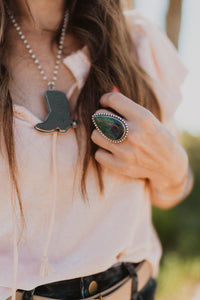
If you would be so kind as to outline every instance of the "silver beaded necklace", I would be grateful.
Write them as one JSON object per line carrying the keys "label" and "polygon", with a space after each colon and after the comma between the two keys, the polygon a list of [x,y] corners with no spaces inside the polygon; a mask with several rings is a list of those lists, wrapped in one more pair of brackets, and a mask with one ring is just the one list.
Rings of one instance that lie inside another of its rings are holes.
{"label": "silver beaded necklace", "polygon": [[10,10],[9,10],[7,6],[7,12],[10,19],[19,36],[23,42],[28,52],[33,60],[39,71],[42,76],[43,80],[46,81],[50,89],[44,92],[44,97],[48,110],[48,114],[44,121],[44,122],[36,124],[34,128],[38,131],[46,133],[50,133],[55,131],[59,131],[61,133],[65,133],[71,127],[75,128],[78,127],[77,122],[72,120],[69,113],[69,109],[68,100],[65,93],[61,92],[62,91],[55,90],[55,85],[63,51],[64,40],[69,18],[69,11],[67,10],[65,11],[58,48],[56,59],[56,63],[54,67],[53,76],[52,81],[49,81],[38,59],[32,49],[21,29]]}

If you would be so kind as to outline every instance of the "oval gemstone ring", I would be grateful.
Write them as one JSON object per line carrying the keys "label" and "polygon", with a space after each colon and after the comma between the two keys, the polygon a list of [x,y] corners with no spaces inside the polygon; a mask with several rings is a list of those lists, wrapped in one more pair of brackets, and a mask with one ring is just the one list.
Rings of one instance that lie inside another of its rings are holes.
{"label": "oval gemstone ring", "polygon": [[104,113],[99,112],[92,115],[92,120],[96,128],[101,134],[103,136],[110,141],[116,143],[122,142],[127,137],[128,133],[128,125],[126,121],[122,118],[114,114],[110,113]]}

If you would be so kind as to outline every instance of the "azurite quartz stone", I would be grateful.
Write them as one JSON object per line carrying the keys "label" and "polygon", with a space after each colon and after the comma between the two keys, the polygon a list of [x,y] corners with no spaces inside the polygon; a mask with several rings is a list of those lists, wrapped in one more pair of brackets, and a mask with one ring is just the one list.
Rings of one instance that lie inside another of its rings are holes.
{"label": "azurite quartz stone", "polygon": [[98,115],[100,116],[94,116],[94,120],[97,126],[102,133],[108,138],[112,140],[117,140],[121,138],[123,136],[125,128],[124,127],[123,123],[119,120],[115,119],[114,117],[108,116],[104,116]]}

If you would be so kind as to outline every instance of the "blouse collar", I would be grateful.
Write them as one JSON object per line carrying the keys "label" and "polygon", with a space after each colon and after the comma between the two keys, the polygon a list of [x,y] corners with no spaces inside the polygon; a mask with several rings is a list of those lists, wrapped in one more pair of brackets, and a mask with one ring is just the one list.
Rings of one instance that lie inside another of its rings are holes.
{"label": "blouse collar", "polygon": [[87,78],[91,65],[90,57],[89,55],[89,51],[87,45],[85,45],[80,49],[71,53],[71,54],[64,58],[63,61],[64,65],[70,70],[74,77],[77,82],[77,83],[79,90],[82,88]]}

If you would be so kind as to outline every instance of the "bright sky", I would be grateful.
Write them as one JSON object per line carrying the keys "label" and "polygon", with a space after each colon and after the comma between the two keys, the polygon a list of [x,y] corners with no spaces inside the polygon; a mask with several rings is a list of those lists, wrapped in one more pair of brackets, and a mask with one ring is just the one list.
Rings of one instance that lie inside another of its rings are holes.
{"label": "bright sky", "polygon": [[[183,0],[181,32],[179,43],[179,51],[182,61],[189,71],[189,73],[182,87],[183,97],[182,103],[179,107],[175,115],[178,127],[183,130],[186,130],[194,134],[200,133],[200,62],[200,14],[199,16],[200,8],[200,0]],[[135,8],[142,14],[158,25],[163,31],[165,27],[164,17],[168,4],[168,0],[135,0]]]}

